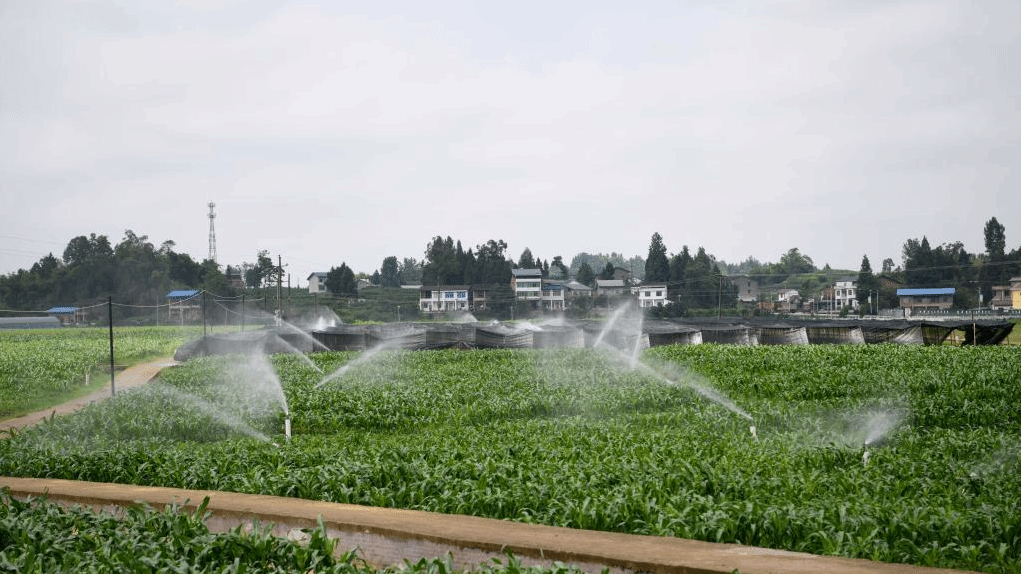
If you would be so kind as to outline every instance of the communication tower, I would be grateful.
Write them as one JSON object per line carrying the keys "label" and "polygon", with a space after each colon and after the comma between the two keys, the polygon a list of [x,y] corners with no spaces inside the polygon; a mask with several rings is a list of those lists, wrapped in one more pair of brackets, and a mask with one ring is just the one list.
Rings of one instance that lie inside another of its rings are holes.
{"label": "communication tower", "polygon": [[208,259],[216,263],[216,246],[214,222],[215,216],[214,209],[216,204],[211,201],[208,205],[209,209],[208,218],[209,218]]}

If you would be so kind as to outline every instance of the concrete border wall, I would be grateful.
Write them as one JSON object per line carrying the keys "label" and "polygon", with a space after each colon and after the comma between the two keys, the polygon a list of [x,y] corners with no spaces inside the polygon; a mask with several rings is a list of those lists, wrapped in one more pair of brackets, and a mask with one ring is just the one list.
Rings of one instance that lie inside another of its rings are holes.
{"label": "concrete border wall", "polygon": [[270,496],[65,480],[0,477],[0,487],[10,488],[11,495],[20,500],[45,495],[49,501],[66,506],[79,505],[112,512],[145,503],[159,510],[174,502],[184,510],[193,511],[209,496],[207,527],[214,532],[272,524],[274,534],[300,540],[300,529],[317,527],[320,516],[330,537],[337,540],[338,552],[358,547],[362,558],[376,566],[387,566],[450,554],[456,568],[471,569],[511,551],[525,565],[549,565],[556,561],[575,565],[589,572],[600,572],[605,566],[615,573],[658,572],[684,574],[729,573],[738,568],[742,574],[792,573],[864,574],[869,573],[921,574],[954,571],[799,553],[728,544],[718,544],[667,537],[643,536],[533,525],[477,517],[369,507]]}

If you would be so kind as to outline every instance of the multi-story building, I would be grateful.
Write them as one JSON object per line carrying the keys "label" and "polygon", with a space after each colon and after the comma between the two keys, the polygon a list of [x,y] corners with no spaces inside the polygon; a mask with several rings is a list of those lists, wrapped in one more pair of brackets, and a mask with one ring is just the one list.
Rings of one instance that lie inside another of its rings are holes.
{"label": "multi-story building", "polygon": [[739,275],[728,278],[731,282],[738,290],[738,300],[745,303],[755,303],[759,298],[760,291],[758,282],[745,275]]}
{"label": "multi-story building", "polygon": [[901,308],[912,312],[942,310],[947,310],[952,307],[956,289],[952,288],[910,288],[906,289],[898,289],[897,294]]}
{"label": "multi-story building", "polygon": [[837,310],[843,309],[844,307],[848,307],[853,310],[857,310],[859,306],[857,298],[857,285],[856,281],[850,279],[846,279],[841,281],[837,281],[834,286],[834,294],[835,306]]}
{"label": "multi-story building", "polygon": [[622,296],[628,293],[628,288],[625,281],[620,279],[596,279],[596,292],[597,296],[616,297]]}
{"label": "multi-story building", "polygon": [[1012,277],[1010,281],[1009,285],[993,286],[993,298],[990,303],[991,309],[1008,310],[1016,310],[1021,309],[1021,277]]}
{"label": "multi-story building", "polygon": [[308,290],[310,294],[325,293],[327,292],[326,284],[327,272],[313,272],[308,277]]}
{"label": "multi-story building", "polygon": [[537,306],[542,299],[542,273],[540,269],[531,269],[520,268],[516,269],[512,269],[511,288],[517,301],[526,301],[531,302]]}
{"label": "multi-story building", "polygon": [[470,305],[469,286],[464,285],[433,286],[420,288],[420,299],[419,310],[426,313],[438,313],[458,311],[469,311]]}
{"label": "multi-story building", "polygon": [[563,284],[555,282],[547,282],[543,281],[541,289],[542,306],[544,310],[555,311],[563,311],[565,308],[565,297],[566,291]]}
{"label": "multi-story building", "polygon": [[667,285],[664,283],[651,283],[638,286],[638,303],[641,308],[647,308],[666,305],[667,301]]}

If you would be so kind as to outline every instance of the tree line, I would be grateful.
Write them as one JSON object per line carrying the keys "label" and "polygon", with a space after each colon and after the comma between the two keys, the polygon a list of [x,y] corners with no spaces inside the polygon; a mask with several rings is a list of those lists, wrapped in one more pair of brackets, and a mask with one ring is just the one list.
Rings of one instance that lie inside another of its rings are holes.
{"label": "tree line", "polygon": [[871,293],[876,293],[880,304],[885,307],[897,307],[896,285],[912,288],[955,288],[954,307],[964,309],[989,305],[993,298],[993,288],[999,286],[1008,286],[1011,278],[1021,276],[1021,247],[1007,252],[1006,228],[994,216],[985,223],[983,230],[985,253],[970,254],[959,240],[932,247],[926,236],[907,239],[902,248],[902,265],[895,267],[892,258],[885,259],[879,272],[874,272],[867,255],[863,257],[858,277],[858,300],[864,304]]}
{"label": "tree line", "polygon": [[0,303],[4,308],[34,310],[71,304],[82,305],[115,295],[120,303],[140,306],[166,303],[166,293],[174,289],[204,289],[227,296],[236,294],[235,287],[227,277],[240,272],[228,266],[225,273],[213,260],[195,261],[189,254],[176,252],[174,241],[165,241],[158,248],[145,236],[126,229],[123,239],[114,246],[106,235],[77,236],[70,240],[59,259],[52,252],[43,257],[28,270],[23,269],[0,277]]}
{"label": "tree line", "polygon": [[[813,295],[834,282],[837,274],[827,264],[820,270],[811,258],[795,247],[782,254],[777,262],[763,263],[750,257],[737,265],[719,261],[700,246],[693,255],[686,244],[677,253],[669,253],[658,231],[652,235],[647,257],[578,253],[568,265],[560,254],[544,260],[526,247],[516,260],[509,256],[507,242],[495,238],[465,250],[460,240],[436,235],[427,242],[421,262],[413,257],[388,256],[373,274],[356,273],[345,262],[331,268],[325,281],[330,292],[343,296],[357,293],[357,279],[364,277],[385,288],[406,285],[490,285],[492,299],[509,307],[513,303],[510,282],[512,268],[538,268],[545,278],[564,281],[572,279],[592,287],[597,278],[612,279],[622,269],[647,282],[666,283],[671,305],[658,313],[683,314],[693,309],[711,309],[735,300],[738,293],[726,276],[746,274],[765,288],[786,285]],[[123,239],[115,246],[104,234],[73,237],[59,258],[51,252],[30,267],[0,277],[0,309],[35,310],[72,303],[80,305],[113,295],[126,304],[149,305],[164,302],[166,292],[175,289],[201,289],[227,297],[239,295],[242,286],[252,289],[274,285],[283,278],[283,266],[266,251],[257,252],[255,262],[223,267],[211,260],[197,261],[187,254],[176,252],[173,240],[155,246],[147,237],[126,229]],[[907,239],[902,248],[900,266],[888,257],[875,272],[866,254],[857,275],[859,299],[863,302],[877,293],[882,307],[897,307],[896,287],[956,287],[956,306],[966,308],[990,303],[993,288],[1021,274],[1021,248],[1008,251],[1004,226],[993,217],[984,225],[985,253],[968,253],[960,241],[932,247],[926,237]]]}

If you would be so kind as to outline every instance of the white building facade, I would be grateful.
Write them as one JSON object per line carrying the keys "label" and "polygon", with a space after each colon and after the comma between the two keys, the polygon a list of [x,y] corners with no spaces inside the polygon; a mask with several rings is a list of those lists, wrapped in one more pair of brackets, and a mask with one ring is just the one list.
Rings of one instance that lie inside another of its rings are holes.
{"label": "white building facade", "polygon": [[667,288],[666,284],[648,284],[638,287],[638,299],[639,307],[644,308],[648,308],[667,305]]}
{"label": "white building facade", "polygon": [[835,307],[838,311],[848,305],[852,310],[858,310],[859,306],[856,291],[856,282],[851,280],[846,280],[842,281],[837,281],[834,286],[834,295]]}
{"label": "white building facade", "polygon": [[542,300],[542,277],[541,270],[537,269],[512,269],[512,290],[517,301],[529,301],[537,303]]}
{"label": "white building facade", "polygon": [[563,311],[565,308],[565,295],[566,289],[561,283],[544,283],[541,288],[542,305],[544,310],[555,311]]}
{"label": "white building facade", "polygon": [[469,294],[470,290],[468,286],[439,286],[435,288],[423,286],[420,290],[420,297],[419,310],[425,313],[438,313],[458,311],[468,311],[470,302]]}
{"label": "white building facade", "polygon": [[310,294],[325,293],[327,292],[326,283],[327,272],[313,272],[308,277],[308,290]]}

